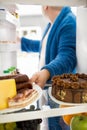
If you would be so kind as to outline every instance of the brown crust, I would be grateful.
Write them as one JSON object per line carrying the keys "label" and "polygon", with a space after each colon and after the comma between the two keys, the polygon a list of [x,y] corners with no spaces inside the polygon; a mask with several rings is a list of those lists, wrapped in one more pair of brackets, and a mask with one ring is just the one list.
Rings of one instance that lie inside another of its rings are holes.
{"label": "brown crust", "polygon": [[16,74],[12,75],[0,76],[0,80],[7,79],[15,79],[16,83],[24,82],[29,81],[29,77],[27,75],[23,74]]}
{"label": "brown crust", "polygon": [[11,75],[1,76],[0,75],[0,80],[9,79],[13,78],[17,76],[17,74],[12,75],[14,74]]}
{"label": "brown crust", "polygon": [[27,75],[23,74],[20,74],[14,77],[14,78],[17,84],[18,83],[25,82],[29,81],[29,77]]}
{"label": "brown crust", "polygon": [[16,84],[17,91],[21,89],[26,88],[32,89],[33,88],[32,83],[31,84],[28,80],[28,82],[25,82]]}

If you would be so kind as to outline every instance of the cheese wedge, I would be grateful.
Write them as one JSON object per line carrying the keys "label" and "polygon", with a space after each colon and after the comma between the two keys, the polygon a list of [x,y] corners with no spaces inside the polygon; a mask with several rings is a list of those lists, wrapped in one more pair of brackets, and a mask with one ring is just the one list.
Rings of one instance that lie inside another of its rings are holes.
{"label": "cheese wedge", "polygon": [[8,99],[10,96],[10,98],[14,97],[17,93],[16,88],[16,84],[14,79],[7,79],[5,80],[0,80],[0,110],[7,108],[8,108]]}

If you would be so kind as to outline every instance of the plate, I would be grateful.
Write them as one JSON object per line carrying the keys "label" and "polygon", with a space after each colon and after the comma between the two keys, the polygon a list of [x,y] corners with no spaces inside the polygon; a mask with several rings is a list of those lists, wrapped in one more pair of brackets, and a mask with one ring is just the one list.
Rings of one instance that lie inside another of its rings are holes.
{"label": "plate", "polygon": [[29,109],[30,105],[31,105],[38,101],[40,98],[42,94],[42,90],[41,87],[35,84],[33,84],[33,89],[35,89],[38,93],[38,95],[31,103],[24,107],[14,108],[16,109],[12,108],[9,108],[1,110],[0,109],[0,114],[10,113],[22,110],[22,109],[26,109],[28,107]]}
{"label": "plate", "polygon": [[53,97],[51,93],[52,89],[52,87],[49,87],[48,89],[48,93],[51,99],[56,103],[62,105],[72,105],[70,106],[74,105],[72,106],[81,105],[87,105],[87,103],[71,103],[65,102],[58,100],[54,97]]}

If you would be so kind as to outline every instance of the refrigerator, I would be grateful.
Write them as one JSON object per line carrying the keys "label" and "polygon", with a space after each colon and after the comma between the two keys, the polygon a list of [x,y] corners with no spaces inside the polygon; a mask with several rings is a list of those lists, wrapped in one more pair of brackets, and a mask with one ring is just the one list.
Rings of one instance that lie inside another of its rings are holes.
{"label": "refrigerator", "polygon": [[[87,20],[87,0],[82,0],[84,1],[78,0],[73,0],[69,1],[69,0],[56,1],[50,0],[46,1],[44,0],[40,1],[40,0],[35,1],[35,0],[30,1],[18,0],[20,1],[14,0],[9,2],[9,0],[6,1],[0,0],[1,5],[0,16],[0,55],[0,75],[5,75],[4,72],[4,70],[6,70],[11,67],[13,67],[17,68],[17,53],[18,47],[16,43],[15,45],[16,35],[16,29],[18,25],[19,27],[19,19],[18,17],[14,17],[9,11],[8,12],[6,7],[6,9],[4,8],[3,10],[3,6],[7,7],[7,5],[15,5],[15,3],[18,4],[26,4],[33,5],[31,4],[40,5],[47,5],[45,4],[54,5],[60,5],[64,6],[67,5],[77,7],[77,30],[76,35],[77,37],[76,42],[76,46],[77,64],[77,72],[80,73],[86,73],[87,75],[87,55],[86,57],[87,51],[87,30],[86,26]],[[0,118],[0,123],[16,122],[20,121],[33,120],[42,118],[43,119],[50,117],[67,115],[68,114],[74,114],[80,112],[87,112],[87,107],[86,105],[84,106],[71,106],[68,108],[61,108],[49,109],[49,107],[46,108],[48,109],[34,111],[20,112],[15,113],[13,112],[9,114],[8,113],[4,114],[1,113]],[[40,129],[40,127],[37,128]]]}

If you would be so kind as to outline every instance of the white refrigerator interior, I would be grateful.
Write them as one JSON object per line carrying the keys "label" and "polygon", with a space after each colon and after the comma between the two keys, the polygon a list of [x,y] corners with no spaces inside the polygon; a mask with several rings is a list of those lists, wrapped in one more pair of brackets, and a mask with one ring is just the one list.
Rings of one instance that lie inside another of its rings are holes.
{"label": "white refrigerator interior", "polygon": [[77,60],[77,72],[80,73],[86,73],[87,75],[87,8],[83,7],[85,8],[81,7],[78,7],[77,12],[77,42],[76,46]]}
{"label": "white refrigerator interior", "polygon": [[18,23],[18,20],[5,9],[1,9],[0,12],[0,75],[4,75],[4,70],[8,70],[7,69],[14,66],[15,67],[17,67],[17,44],[15,44],[16,36],[16,27]]}

